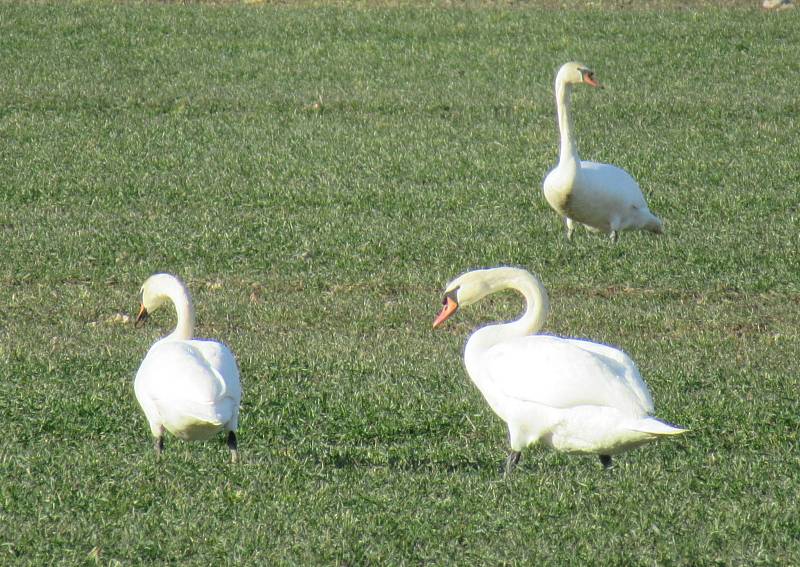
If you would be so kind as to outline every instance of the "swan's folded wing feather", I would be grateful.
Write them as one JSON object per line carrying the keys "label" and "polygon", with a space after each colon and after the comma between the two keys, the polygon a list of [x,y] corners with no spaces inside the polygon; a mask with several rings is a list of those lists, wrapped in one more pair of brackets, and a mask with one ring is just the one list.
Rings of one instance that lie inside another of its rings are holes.
{"label": "swan's folded wing feather", "polygon": [[654,409],[653,401],[648,388],[642,378],[634,361],[624,352],[611,346],[580,339],[564,339],[575,346],[587,350],[605,358],[610,367],[614,368],[615,373],[636,395],[648,413],[652,413]]}
{"label": "swan's folded wing feather", "polygon": [[234,355],[226,345],[218,341],[206,340],[197,340],[195,339],[188,342],[201,353],[210,367],[214,369],[218,375],[219,379],[223,381],[225,389],[225,395],[230,397],[238,404],[241,400],[242,395],[239,371]]}
{"label": "swan's folded wing feather", "polygon": [[560,338],[539,335],[520,338],[493,346],[483,354],[484,380],[496,391],[508,397],[523,401],[536,403],[562,409],[590,405],[613,407],[635,415],[648,413],[638,395],[632,391],[625,379],[621,378],[619,364],[605,357]]}
{"label": "swan's folded wing feather", "polygon": [[[160,407],[162,412],[166,406],[201,419],[215,420],[220,418],[224,421],[230,418],[227,407],[234,404],[222,403],[228,397],[238,405],[239,399],[233,395],[240,395],[238,372],[227,381],[221,376],[219,371],[210,364],[202,351],[190,343],[195,341],[163,341],[153,346],[140,367],[136,380],[139,388]],[[228,381],[232,382],[232,389]]]}
{"label": "swan's folded wing feather", "polygon": [[610,164],[587,161],[581,161],[580,181],[585,189],[595,195],[598,199],[604,196],[610,200],[609,205],[613,203],[616,207],[623,203],[629,206],[634,205],[638,207],[647,209],[647,205],[638,183],[628,172],[621,168]]}

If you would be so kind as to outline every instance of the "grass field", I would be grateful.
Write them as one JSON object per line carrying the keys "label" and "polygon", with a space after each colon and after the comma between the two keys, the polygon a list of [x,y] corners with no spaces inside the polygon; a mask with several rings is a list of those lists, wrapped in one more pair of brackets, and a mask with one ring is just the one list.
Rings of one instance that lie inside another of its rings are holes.
{"label": "grass field", "polygon": [[[0,416],[0,565],[144,564],[529,565],[795,565],[800,563],[800,393],[797,360],[800,344],[799,100],[800,9],[768,14],[745,2],[714,6],[655,2],[628,11],[623,3],[551,3],[540,7],[514,4],[312,5],[0,4]],[[624,454],[605,472],[596,458],[529,449],[510,480],[499,475],[507,449],[506,430],[465,375],[460,352],[471,328],[518,315],[523,302],[511,293],[487,299],[435,333],[430,328],[447,281],[468,269],[502,264],[524,266],[540,276],[551,294],[552,312],[545,331],[615,344],[635,358],[654,395],[657,416],[692,429],[691,434]],[[175,323],[170,310],[158,311],[144,331],[120,321],[136,312],[140,283],[157,270],[175,273],[188,282],[198,310],[198,335],[226,341],[239,358],[245,389],[239,435],[242,463],[231,467],[223,441],[189,445],[169,438],[160,462],[133,394],[133,375],[150,345]],[[568,59],[591,64],[606,90],[576,89],[573,104],[581,157],[623,165],[638,179],[651,207],[667,224],[664,237],[625,232],[617,245],[581,230],[569,245],[539,188],[559,149],[552,86],[555,70]]]}

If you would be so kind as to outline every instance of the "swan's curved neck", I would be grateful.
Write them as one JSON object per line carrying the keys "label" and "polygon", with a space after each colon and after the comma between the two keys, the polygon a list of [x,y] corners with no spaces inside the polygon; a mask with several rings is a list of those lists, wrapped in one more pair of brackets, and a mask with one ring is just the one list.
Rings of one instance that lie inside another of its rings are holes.
{"label": "swan's curved neck", "polygon": [[570,109],[571,89],[571,85],[557,78],[555,86],[556,103],[560,136],[560,150],[559,165],[570,161],[577,162],[580,160],[577,149],[577,145],[573,135],[573,130],[572,119]]}
{"label": "swan's curved neck", "polygon": [[188,340],[192,338],[194,333],[195,315],[191,297],[182,285],[176,283],[164,289],[164,294],[171,300],[175,307],[177,319],[176,327],[174,331],[163,339],[165,340]]}
{"label": "swan's curved neck", "polygon": [[470,337],[465,350],[465,360],[469,368],[469,359],[499,343],[538,332],[542,327],[549,311],[549,302],[546,290],[537,278],[526,272],[518,272],[511,277],[500,281],[493,291],[499,291],[503,289],[513,289],[519,292],[524,296],[526,303],[526,309],[522,317],[512,322],[489,325],[478,330]]}

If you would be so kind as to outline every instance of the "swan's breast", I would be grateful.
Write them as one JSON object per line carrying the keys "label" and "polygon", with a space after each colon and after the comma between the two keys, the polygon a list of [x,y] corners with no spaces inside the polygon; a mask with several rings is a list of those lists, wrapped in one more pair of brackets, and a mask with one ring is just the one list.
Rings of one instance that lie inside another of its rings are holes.
{"label": "swan's breast", "polygon": [[548,204],[562,216],[570,216],[571,203],[573,195],[573,189],[575,182],[576,172],[574,168],[568,168],[561,166],[557,166],[547,175],[543,184],[543,192]]}

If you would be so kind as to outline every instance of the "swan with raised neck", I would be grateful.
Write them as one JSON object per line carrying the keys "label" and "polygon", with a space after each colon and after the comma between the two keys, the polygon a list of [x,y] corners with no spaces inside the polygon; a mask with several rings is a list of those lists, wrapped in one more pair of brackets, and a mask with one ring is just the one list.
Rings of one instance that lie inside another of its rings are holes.
{"label": "swan with raised neck", "polygon": [[571,92],[574,85],[584,84],[597,88],[602,88],[593,71],[585,65],[577,62],[564,63],[556,74],[555,85],[555,94],[560,141],[559,162],[548,174],[543,182],[543,192],[548,203],[566,222],[567,238],[571,239],[576,224],[584,224],[589,230],[609,233],[612,241],[616,242],[619,231],[640,229],[656,233],[663,233],[662,221],[650,212],[637,182],[624,170],[613,165],[581,160],[578,152],[571,111]]}

